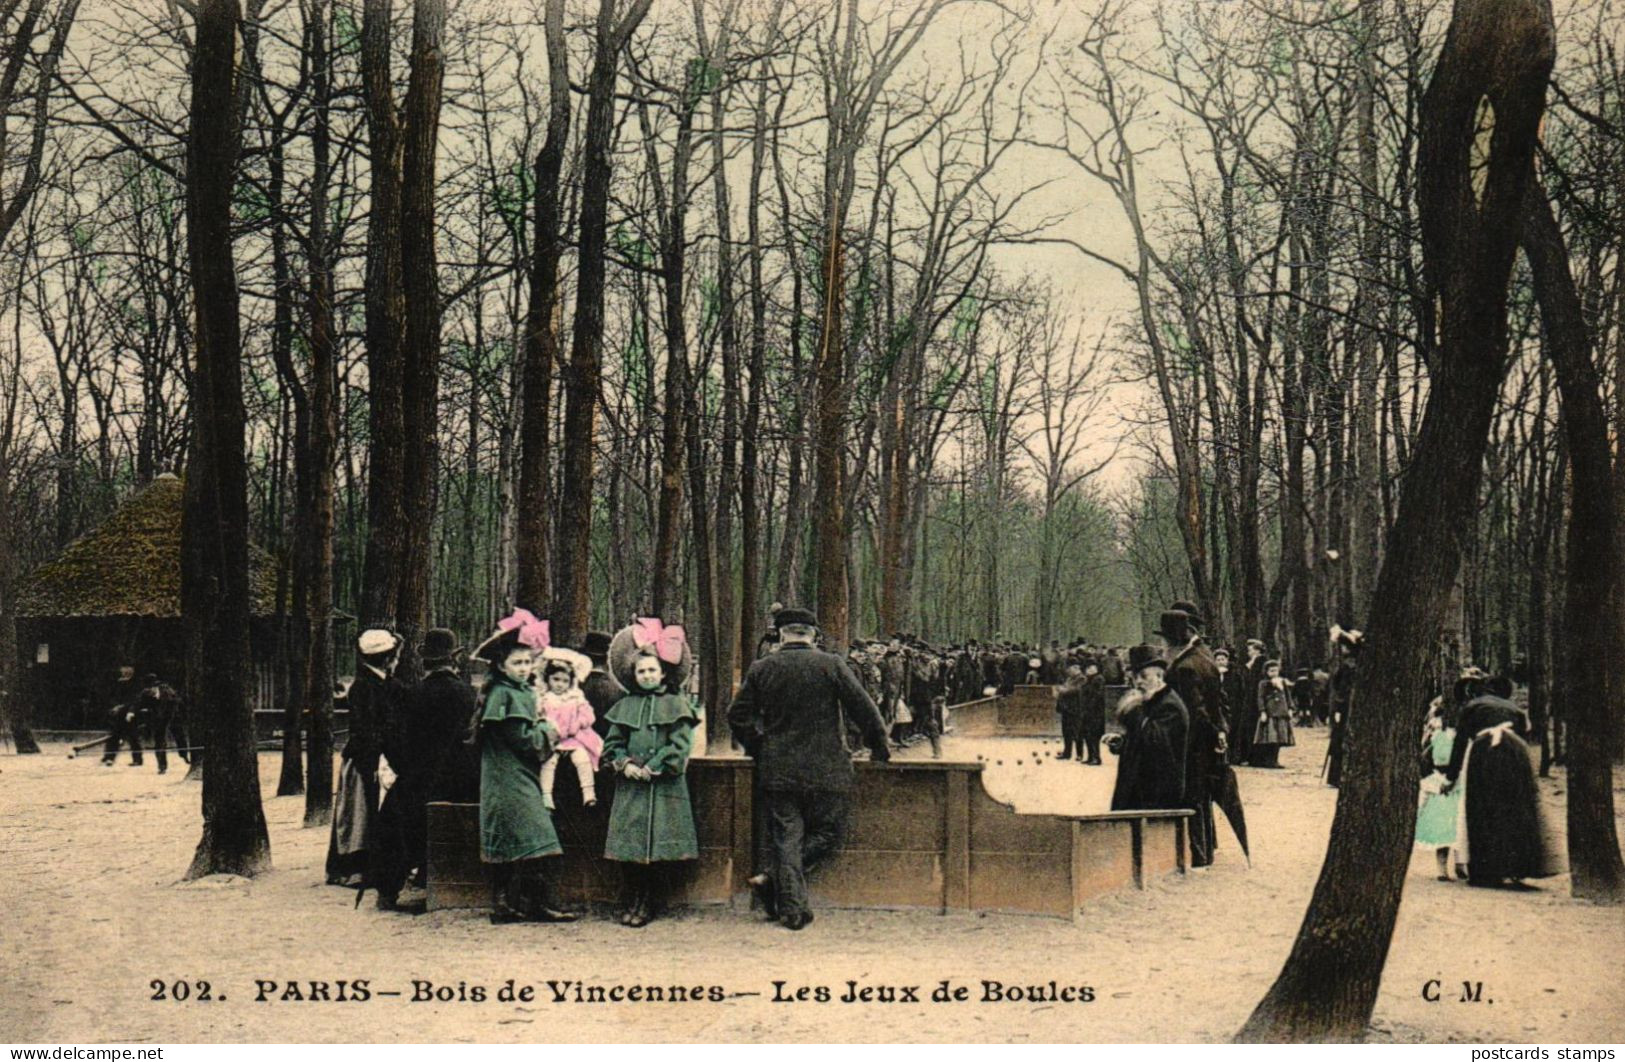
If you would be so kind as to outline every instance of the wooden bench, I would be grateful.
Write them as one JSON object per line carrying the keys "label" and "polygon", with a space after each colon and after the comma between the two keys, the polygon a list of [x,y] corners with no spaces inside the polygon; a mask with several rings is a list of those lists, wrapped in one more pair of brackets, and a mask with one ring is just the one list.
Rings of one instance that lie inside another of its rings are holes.
{"label": "wooden bench", "polygon": [[[845,846],[810,881],[815,904],[838,907],[990,911],[1078,919],[1089,899],[1186,870],[1185,811],[1131,811],[1079,816],[1023,814],[989,796],[981,783],[981,763],[937,761],[858,763],[858,786]],[[672,900],[677,903],[718,904],[742,910],[750,906],[746,879],[754,870],[752,764],[746,757],[703,757],[691,759],[688,774],[701,858],[682,868]],[[429,805],[428,905],[431,910],[488,906],[490,889],[479,853],[477,805],[434,803]],[[601,780],[599,806],[585,809],[560,772],[559,807],[554,816],[566,853],[557,859],[562,894],[571,902],[614,902],[621,886],[618,865],[602,858],[611,795]]]}

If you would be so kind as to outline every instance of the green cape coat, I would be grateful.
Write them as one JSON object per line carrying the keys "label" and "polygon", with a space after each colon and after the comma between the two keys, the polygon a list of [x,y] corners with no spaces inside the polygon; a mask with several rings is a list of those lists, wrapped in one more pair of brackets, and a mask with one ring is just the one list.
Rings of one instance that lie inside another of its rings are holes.
{"label": "green cape coat", "polygon": [[[642,864],[698,858],[698,846],[689,793],[684,774],[692,746],[697,716],[688,696],[678,694],[632,692],[621,698],[605,716],[610,725],[604,746],[604,759],[618,772],[605,852],[608,859]],[[629,759],[649,768],[657,775],[648,783],[618,775]]]}
{"label": "green cape coat", "polygon": [[542,762],[550,754],[557,737],[550,724],[537,718],[534,692],[497,671],[486,691],[481,720],[480,826],[483,861],[504,863],[562,853],[562,847],[544,802],[539,775]]}

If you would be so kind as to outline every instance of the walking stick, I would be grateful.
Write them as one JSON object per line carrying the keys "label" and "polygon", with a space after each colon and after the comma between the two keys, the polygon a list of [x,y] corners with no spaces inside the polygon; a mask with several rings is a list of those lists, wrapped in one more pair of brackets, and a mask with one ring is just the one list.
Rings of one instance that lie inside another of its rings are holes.
{"label": "walking stick", "polygon": [[110,735],[104,734],[93,740],[74,746],[67,755],[67,758],[71,759],[75,758],[79,752],[85,751],[93,747],[104,744]]}

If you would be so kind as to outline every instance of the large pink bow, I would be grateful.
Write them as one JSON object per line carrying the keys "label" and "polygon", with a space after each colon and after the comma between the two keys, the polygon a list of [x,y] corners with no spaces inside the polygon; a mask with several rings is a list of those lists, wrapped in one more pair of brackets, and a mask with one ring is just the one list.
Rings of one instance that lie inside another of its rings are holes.
{"label": "large pink bow", "polygon": [[519,607],[509,616],[499,621],[498,630],[505,631],[518,630],[520,643],[534,650],[546,649],[550,644],[550,623],[546,620],[539,620],[528,610]]}
{"label": "large pink bow", "polygon": [[659,618],[638,618],[633,627],[633,641],[638,648],[653,647],[658,657],[664,662],[675,665],[681,662],[686,639],[683,627],[679,625],[665,626]]}

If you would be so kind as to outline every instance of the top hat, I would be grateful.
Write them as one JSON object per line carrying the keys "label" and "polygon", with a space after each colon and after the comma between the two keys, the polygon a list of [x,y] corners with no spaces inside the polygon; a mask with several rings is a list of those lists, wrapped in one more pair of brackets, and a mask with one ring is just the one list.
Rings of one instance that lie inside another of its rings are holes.
{"label": "top hat", "polygon": [[797,607],[786,607],[776,613],[774,619],[775,627],[780,629],[793,625],[817,628],[819,624],[816,616],[812,611]]}
{"label": "top hat", "polygon": [[454,632],[446,628],[435,627],[428,630],[424,635],[421,647],[421,655],[424,661],[443,661],[453,659],[462,649]]}
{"label": "top hat", "polygon": [[1147,644],[1135,645],[1130,649],[1127,670],[1135,674],[1148,667],[1155,666],[1166,669],[1168,665],[1166,660],[1155,646]]}
{"label": "top hat", "polygon": [[607,657],[611,641],[610,635],[605,631],[588,631],[583,640],[580,651],[588,657],[594,660],[601,660]]}

